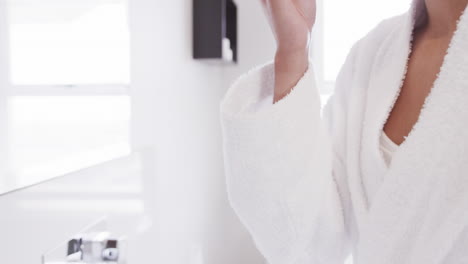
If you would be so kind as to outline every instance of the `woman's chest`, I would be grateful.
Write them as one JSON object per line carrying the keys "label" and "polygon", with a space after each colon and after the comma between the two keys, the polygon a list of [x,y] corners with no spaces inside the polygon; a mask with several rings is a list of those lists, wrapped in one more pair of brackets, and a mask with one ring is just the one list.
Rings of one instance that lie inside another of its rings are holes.
{"label": "woman's chest", "polygon": [[406,137],[411,131],[419,118],[421,110],[436,80],[439,73],[449,46],[451,36],[435,39],[426,37],[425,32],[417,32],[415,35],[411,53],[408,59],[406,76],[402,76],[402,85],[397,99],[384,126],[384,130],[391,140],[399,145],[404,141]]}
{"label": "woman's chest", "polygon": [[[359,231],[359,244],[361,259],[385,259],[384,263],[440,263],[447,254],[452,251],[455,241],[466,228],[468,221],[468,127],[468,62],[468,54],[465,50],[468,43],[468,34],[459,33],[454,39],[435,81],[432,89],[423,104],[418,118],[405,141],[395,154],[391,166],[387,169],[379,148],[379,139],[383,128],[398,95],[408,56],[404,49],[409,49],[404,42],[376,58],[378,67],[374,67],[365,83],[365,91],[362,95],[364,104],[356,107],[360,111],[352,111],[351,119],[362,124],[349,134],[347,152],[349,168],[348,173],[350,190]],[[468,32],[468,25],[462,27],[460,32]],[[372,247],[376,250],[365,250]]]}

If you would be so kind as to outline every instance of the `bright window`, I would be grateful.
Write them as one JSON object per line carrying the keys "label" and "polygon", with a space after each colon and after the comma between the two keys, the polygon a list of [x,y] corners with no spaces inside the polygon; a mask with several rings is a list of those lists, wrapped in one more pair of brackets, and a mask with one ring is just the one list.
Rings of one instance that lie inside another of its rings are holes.
{"label": "bright window", "polygon": [[45,85],[110,84],[129,84],[129,33],[127,21],[127,10],[125,1],[94,0],[55,0],[27,1],[14,0],[9,3],[11,78],[14,85]]}
{"label": "bright window", "polygon": [[10,98],[10,128],[12,132],[9,139],[12,148],[10,152],[12,169],[17,172],[17,182],[22,185],[27,184],[32,181],[39,181],[52,173],[67,173],[67,170],[75,170],[80,167],[92,165],[98,161],[105,160],[128,151],[128,124],[130,117],[130,99],[126,96],[16,96]]}
{"label": "bright window", "polygon": [[[124,155],[129,154],[129,133],[131,102],[128,92],[130,81],[130,60],[129,33],[126,0],[8,0],[7,5],[8,22],[5,28],[0,28],[0,33],[4,33],[0,40],[7,51],[9,63],[3,61],[3,65],[10,73],[10,88],[7,95],[8,117],[0,119],[1,127],[5,126],[9,131],[7,140],[8,146],[9,169],[13,175],[6,190],[31,184]],[[2,182],[0,174],[0,188]]]}
{"label": "bright window", "polygon": [[389,0],[385,1],[365,0],[355,0],[351,1],[337,0],[321,0],[323,15],[319,24],[321,24],[323,34],[321,39],[323,40],[321,47],[323,47],[323,56],[322,75],[320,79],[325,82],[334,82],[345,59],[353,44],[365,35],[383,20],[390,17],[401,14],[408,10],[410,6],[411,0]]}

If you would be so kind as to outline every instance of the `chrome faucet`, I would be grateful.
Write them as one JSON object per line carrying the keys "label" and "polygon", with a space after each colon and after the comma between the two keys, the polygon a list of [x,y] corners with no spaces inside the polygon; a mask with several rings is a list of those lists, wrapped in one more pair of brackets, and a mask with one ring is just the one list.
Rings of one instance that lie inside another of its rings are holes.
{"label": "chrome faucet", "polygon": [[119,240],[111,238],[109,232],[101,232],[95,233],[83,234],[69,240],[67,250],[67,262],[96,263],[101,262],[105,262],[118,263],[119,259]]}

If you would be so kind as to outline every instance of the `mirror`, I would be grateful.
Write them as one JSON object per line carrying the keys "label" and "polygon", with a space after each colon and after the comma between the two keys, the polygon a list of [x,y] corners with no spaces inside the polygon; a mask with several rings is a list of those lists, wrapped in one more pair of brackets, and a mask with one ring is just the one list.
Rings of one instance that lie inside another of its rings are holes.
{"label": "mirror", "polygon": [[0,194],[34,184],[108,160],[128,154],[130,150],[129,141],[130,99],[128,93],[130,82],[129,49],[129,32],[127,18],[127,4],[125,0],[0,0]]}

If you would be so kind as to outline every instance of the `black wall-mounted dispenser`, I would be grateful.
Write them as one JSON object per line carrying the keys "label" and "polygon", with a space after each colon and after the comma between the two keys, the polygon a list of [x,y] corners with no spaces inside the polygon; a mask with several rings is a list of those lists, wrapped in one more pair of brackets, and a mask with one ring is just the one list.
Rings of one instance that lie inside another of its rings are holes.
{"label": "black wall-mounted dispenser", "polygon": [[229,62],[237,62],[238,57],[237,38],[237,6],[233,0],[193,0],[193,58],[198,59],[219,60]]}

